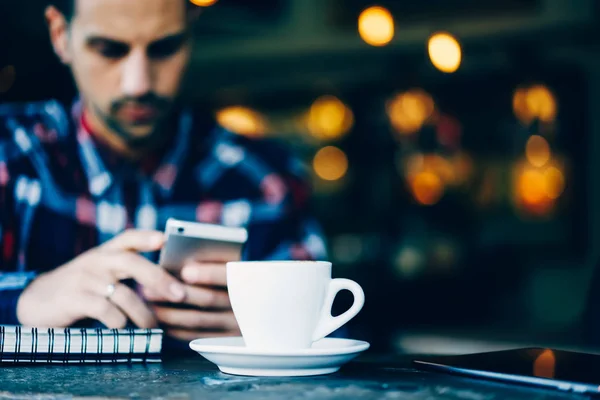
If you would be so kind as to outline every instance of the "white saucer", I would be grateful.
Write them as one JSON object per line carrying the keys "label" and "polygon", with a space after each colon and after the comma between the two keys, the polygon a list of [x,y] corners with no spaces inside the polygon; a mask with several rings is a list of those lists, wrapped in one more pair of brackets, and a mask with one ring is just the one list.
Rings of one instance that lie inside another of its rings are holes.
{"label": "white saucer", "polygon": [[346,339],[326,338],[314,343],[312,348],[306,349],[283,351],[256,350],[245,347],[243,337],[230,337],[228,338],[211,338],[194,340],[189,344],[190,348],[218,366],[223,373],[247,376],[310,376],[328,374],[337,372],[343,364],[348,362],[370,347],[369,343],[362,341]]}

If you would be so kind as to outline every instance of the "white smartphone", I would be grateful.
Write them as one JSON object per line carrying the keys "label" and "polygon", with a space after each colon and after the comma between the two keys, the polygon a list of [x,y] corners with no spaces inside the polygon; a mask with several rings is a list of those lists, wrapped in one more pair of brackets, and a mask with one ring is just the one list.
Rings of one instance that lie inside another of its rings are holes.
{"label": "white smartphone", "polygon": [[186,263],[192,260],[203,261],[220,261],[227,262],[240,260],[243,247],[249,237],[246,229],[201,223],[182,221],[170,218],[167,222],[165,229],[166,242],[160,253],[159,265],[172,272],[178,273]]}

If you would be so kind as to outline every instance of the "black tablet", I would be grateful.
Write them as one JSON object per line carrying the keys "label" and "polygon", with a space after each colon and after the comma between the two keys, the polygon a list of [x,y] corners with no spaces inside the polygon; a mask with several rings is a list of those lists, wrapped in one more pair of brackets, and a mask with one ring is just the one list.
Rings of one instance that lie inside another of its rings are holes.
{"label": "black tablet", "polygon": [[412,361],[420,369],[449,373],[478,378],[529,385],[548,387],[564,391],[600,395],[600,354],[583,353],[543,348],[518,349],[462,355],[425,357]]}

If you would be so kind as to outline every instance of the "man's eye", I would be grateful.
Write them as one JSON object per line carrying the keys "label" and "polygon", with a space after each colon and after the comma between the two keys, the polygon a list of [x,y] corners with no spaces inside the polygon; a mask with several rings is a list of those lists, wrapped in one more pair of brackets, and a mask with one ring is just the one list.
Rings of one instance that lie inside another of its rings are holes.
{"label": "man's eye", "polygon": [[148,47],[148,57],[156,59],[161,59],[169,57],[173,55],[179,51],[186,41],[181,38],[174,39],[167,39],[153,44]]}
{"label": "man's eye", "polygon": [[129,50],[128,46],[120,44],[110,43],[96,43],[93,47],[96,51],[104,57],[112,59],[117,59],[122,58],[127,55]]}

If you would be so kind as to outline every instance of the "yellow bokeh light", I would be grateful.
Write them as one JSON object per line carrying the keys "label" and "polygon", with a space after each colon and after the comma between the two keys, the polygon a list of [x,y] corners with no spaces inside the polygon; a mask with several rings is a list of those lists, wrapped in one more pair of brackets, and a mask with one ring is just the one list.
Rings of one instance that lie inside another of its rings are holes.
{"label": "yellow bokeh light", "polygon": [[206,7],[214,5],[218,0],[190,0],[191,3],[197,6],[204,7]]}
{"label": "yellow bokeh light", "polygon": [[452,73],[459,69],[462,59],[462,50],[458,41],[451,35],[447,33],[436,33],[429,38],[428,45],[428,51],[430,59],[433,65],[439,70],[446,73]]}
{"label": "yellow bokeh light", "polygon": [[313,160],[313,167],[316,174],[322,179],[328,181],[335,181],[341,179],[346,175],[348,168],[348,159],[344,152],[338,148],[333,146],[328,146],[318,151]]}
{"label": "yellow bokeh light", "polygon": [[541,136],[537,135],[532,135],[528,140],[526,146],[526,158],[530,164],[536,167],[542,167],[550,160],[551,156],[551,152],[550,147],[546,139]]}
{"label": "yellow bokeh light", "polygon": [[399,94],[388,102],[387,111],[391,124],[399,133],[408,135],[416,133],[432,115],[435,109],[435,104],[431,96],[421,89],[413,89]]}
{"label": "yellow bokeh light", "polygon": [[393,39],[395,30],[393,17],[389,11],[385,8],[376,6],[365,9],[360,15],[358,21],[358,30],[361,37],[367,44],[374,46],[383,46],[387,44]]}
{"label": "yellow bokeh light", "polygon": [[336,139],[341,137],[347,133],[352,127],[354,123],[354,116],[349,107],[340,100],[334,96],[322,96],[313,103],[308,114],[307,126],[311,134],[318,139]]}
{"label": "yellow bokeh light", "polygon": [[557,199],[563,193],[565,186],[565,179],[563,174],[558,168],[553,166],[548,168],[544,173],[545,183],[545,194],[551,199]]}
{"label": "yellow bokeh light", "polygon": [[517,89],[513,96],[513,110],[518,119],[524,123],[529,124],[536,118],[543,122],[551,122],[555,120],[557,113],[557,101],[550,89],[543,85],[535,85],[527,88],[523,87]]}
{"label": "yellow bokeh light", "polygon": [[417,174],[412,180],[411,187],[414,198],[420,203],[424,205],[435,205],[440,199],[444,192],[444,186],[441,178],[435,173],[427,171],[424,171]]}
{"label": "yellow bokeh light", "polygon": [[237,106],[232,106],[218,111],[216,117],[217,121],[222,127],[240,135],[251,136],[261,136],[265,134],[267,124],[263,116],[257,112],[245,107]]}

